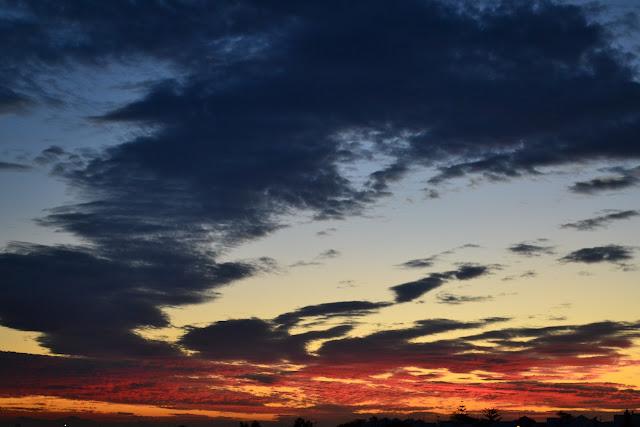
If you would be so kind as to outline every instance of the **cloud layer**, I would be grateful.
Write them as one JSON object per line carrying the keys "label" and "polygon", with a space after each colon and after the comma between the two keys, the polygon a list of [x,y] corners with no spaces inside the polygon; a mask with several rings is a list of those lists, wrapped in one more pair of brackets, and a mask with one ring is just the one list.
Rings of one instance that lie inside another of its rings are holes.
{"label": "cloud layer", "polygon": [[[631,361],[625,354],[640,335],[639,323],[610,321],[537,327],[504,327],[505,318],[492,318],[463,322],[450,319],[426,319],[397,329],[370,333],[360,337],[342,337],[347,329],[341,327],[295,335],[277,331],[266,321],[254,318],[221,322],[187,332],[181,344],[200,352],[197,357],[114,361],[90,358],[65,358],[0,352],[0,395],[24,396],[45,395],[77,399],[159,405],[176,409],[200,408],[259,414],[278,414],[282,407],[323,418],[323,407],[332,406],[332,412],[351,414],[364,408],[390,413],[411,413],[426,405],[441,409],[434,398],[457,401],[466,397],[482,404],[493,403],[507,409],[528,408],[564,408],[587,407],[596,400],[601,408],[619,409],[640,403],[640,394],[632,388],[596,380],[603,370],[623,368]],[[303,344],[310,339],[330,339],[313,355],[305,352]],[[294,366],[276,362],[282,359],[306,360],[306,365]],[[223,337],[226,345],[212,345]],[[460,336],[442,338],[442,333]]]}
{"label": "cloud layer", "polygon": [[[468,263],[390,287],[394,301],[351,300],[307,305],[275,317],[218,320],[201,327],[189,327],[176,343],[144,338],[137,330],[171,326],[164,309],[205,302],[216,297],[219,287],[274,269],[274,259],[220,261],[229,249],[287,226],[290,216],[337,220],[363,214],[414,169],[436,171],[428,180],[432,197],[448,181],[466,177],[502,180],[544,173],[545,168],[594,162],[625,163],[640,158],[640,88],[632,59],[618,50],[610,32],[582,7],[551,1],[506,1],[483,5],[443,1],[267,2],[59,1],[4,3],[0,12],[0,114],[14,114],[45,105],[64,105],[69,99],[52,99],[47,81],[73,72],[146,61],[171,70],[130,101],[91,115],[88,122],[126,127],[128,138],[79,157],[54,146],[38,154],[34,163],[48,166],[78,197],[77,203],[52,208],[37,224],[73,234],[79,243],[74,246],[16,243],[0,251],[0,324],[10,328],[41,333],[39,342],[54,353],[87,358],[62,360],[1,354],[26,379],[17,389],[22,396],[36,393],[150,403],[244,408],[305,407],[305,402],[350,405],[389,395],[363,386],[348,397],[336,387],[311,387],[316,382],[373,381],[371,375],[390,375],[388,386],[411,387],[409,367],[475,375],[477,370],[510,382],[492,386],[473,384],[468,392],[523,389],[517,381],[529,381],[537,402],[548,402],[543,386],[555,397],[582,386],[536,384],[530,377],[549,379],[560,366],[576,366],[588,373],[602,366],[615,367],[637,334],[637,323],[611,322],[541,328],[492,329],[505,318],[494,317],[472,321],[430,318],[405,327],[351,336],[356,319],[396,304],[411,302],[446,284],[486,276],[494,267]],[[570,190],[584,194],[626,189],[638,183],[638,168],[609,168],[609,175],[574,184]],[[581,263],[624,262],[632,259],[632,249],[615,244],[578,249],[561,260]],[[512,253],[531,256],[552,253],[552,247],[524,242],[509,247]],[[565,226],[584,230],[630,214],[626,211]],[[14,373],[0,363],[3,394],[16,385]],[[293,327],[327,320],[344,323],[294,333]],[[407,268],[432,267],[434,258],[417,258],[401,265]],[[289,387],[261,395],[252,388],[257,383]],[[470,302],[477,298],[443,294],[441,303]],[[25,170],[30,166],[0,161],[0,170]],[[340,255],[331,248],[317,257],[323,261]],[[454,394],[454,387],[441,378],[442,393]],[[613,390],[637,403],[636,392]],[[62,373],[74,389],[60,389]],[[439,339],[439,333],[475,335]],[[593,387],[584,392],[591,397],[600,391]],[[303,364],[297,371],[281,365]],[[314,353],[308,349],[324,340]],[[406,398],[411,390],[398,388]]]}

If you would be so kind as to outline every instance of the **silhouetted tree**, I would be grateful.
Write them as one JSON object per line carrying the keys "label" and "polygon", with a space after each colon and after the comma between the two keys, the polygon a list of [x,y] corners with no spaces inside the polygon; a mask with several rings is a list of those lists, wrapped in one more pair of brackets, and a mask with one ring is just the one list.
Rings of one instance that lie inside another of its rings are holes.
{"label": "silhouetted tree", "polygon": [[451,421],[462,424],[474,424],[477,420],[468,414],[465,404],[461,404],[451,416]]}
{"label": "silhouetted tree", "polygon": [[499,412],[496,408],[487,408],[482,410],[482,416],[484,421],[491,424],[500,421],[502,417],[501,416]]}
{"label": "silhouetted tree", "polygon": [[293,424],[293,427],[313,427],[313,422],[300,417],[296,419]]}
{"label": "silhouetted tree", "polygon": [[254,420],[253,422],[252,420],[251,427],[261,427],[261,425],[258,421]]}
{"label": "silhouetted tree", "polygon": [[623,416],[623,427],[632,427],[632,413],[627,409],[626,409]]}
{"label": "silhouetted tree", "polygon": [[559,411],[558,413],[557,411],[557,415],[560,419],[560,422],[563,424],[569,424],[574,420],[574,416],[568,413],[563,411]]}
{"label": "silhouetted tree", "polygon": [[536,421],[533,419],[526,416],[522,416],[515,421],[516,425],[520,427],[533,427],[536,425]]}
{"label": "silhouetted tree", "polygon": [[366,425],[367,421],[363,419],[357,419],[341,424],[340,424],[336,427],[362,427]]}
{"label": "silhouetted tree", "polygon": [[464,404],[460,404],[456,410],[453,415],[454,417],[459,416],[463,416],[467,415],[467,410],[465,405]]}

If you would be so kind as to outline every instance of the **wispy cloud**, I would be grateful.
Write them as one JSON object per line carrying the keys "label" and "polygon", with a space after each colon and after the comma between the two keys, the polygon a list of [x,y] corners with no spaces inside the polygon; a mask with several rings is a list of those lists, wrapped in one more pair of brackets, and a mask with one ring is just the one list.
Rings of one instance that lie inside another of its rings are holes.
{"label": "wispy cloud", "polygon": [[615,210],[608,213],[591,218],[581,220],[562,224],[560,228],[571,228],[582,231],[588,231],[603,227],[615,221],[633,218],[633,217],[640,216],[640,212],[637,210]]}

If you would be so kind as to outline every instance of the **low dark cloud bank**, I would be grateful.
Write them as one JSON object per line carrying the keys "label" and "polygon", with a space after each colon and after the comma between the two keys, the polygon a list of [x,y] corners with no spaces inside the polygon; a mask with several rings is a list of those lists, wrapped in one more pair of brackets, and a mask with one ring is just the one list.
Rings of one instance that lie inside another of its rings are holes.
{"label": "low dark cloud bank", "polygon": [[392,361],[399,366],[416,366],[417,358],[424,357],[428,354],[433,356],[433,360],[439,359],[443,352],[448,352],[452,355],[457,352],[473,349],[471,343],[462,340],[440,341],[428,343],[412,343],[410,340],[440,333],[485,327],[491,324],[510,320],[506,318],[490,318],[472,322],[464,322],[448,319],[428,319],[417,322],[412,326],[407,328],[377,332],[363,337],[350,337],[332,340],[325,343],[317,353],[333,363],[351,361],[359,363],[388,363]]}
{"label": "low dark cloud bank", "polygon": [[56,353],[101,356],[164,356],[177,353],[169,344],[147,340],[130,331],[138,327],[164,327],[170,324],[160,307],[198,303],[209,299],[209,289],[252,275],[259,266],[245,263],[218,263],[188,252],[188,248],[176,246],[171,250],[154,248],[155,241],[149,247],[123,248],[121,256],[74,247],[52,247],[24,244],[11,246],[9,251],[0,254],[0,274],[4,284],[0,301],[0,318],[3,325],[22,330],[44,332],[39,342]]}
{"label": "low dark cloud bank", "polygon": [[[504,1],[484,7],[448,2],[301,2],[127,2],[28,1],[1,5],[0,32],[3,66],[0,72],[0,113],[20,111],[49,97],[40,72],[65,74],[81,65],[96,68],[143,59],[167,64],[182,77],[153,83],[142,97],[91,119],[99,122],[151,126],[152,131],[77,161],[56,163],[53,170],[79,194],[83,202],[54,209],[39,223],[76,234],[86,247],[11,247],[0,255],[4,294],[0,308],[0,322],[7,327],[44,332],[42,343],[57,352],[75,354],[136,350],[156,345],[131,332],[137,327],[167,325],[160,308],[204,301],[214,296],[212,289],[267,269],[270,261],[217,263],[219,250],[269,234],[283,226],[282,214],[303,212],[317,219],[338,219],[362,213],[367,206],[386,195],[411,168],[429,166],[440,170],[430,184],[475,173],[496,180],[538,173],[541,167],[594,160],[624,160],[640,157],[640,90],[630,60],[614,48],[609,33],[580,7],[548,1]],[[486,273],[486,267],[469,266],[394,287],[397,302],[410,301],[452,279],[465,280]],[[344,175],[342,167],[373,157],[384,155],[389,161],[357,184]],[[265,326],[248,325],[273,340],[284,340],[294,355],[300,343],[288,337],[269,336]],[[190,331],[191,344],[228,326],[216,326],[201,332]],[[100,330],[111,345],[97,343],[88,329]],[[43,309],[43,302],[55,301],[60,308]],[[215,355],[215,350],[196,345],[197,350]],[[104,314],[113,309],[117,313],[129,307],[120,317]],[[373,152],[363,149],[363,139],[372,144]]]}
{"label": "low dark cloud bank", "polygon": [[[464,390],[459,382],[451,382],[442,373],[417,371],[423,369],[475,374],[491,380],[489,389],[478,388],[483,382],[465,384],[473,394],[513,391],[513,395],[522,397],[523,387],[540,393],[526,396],[528,400],[547,402],[551,392],[557,397],[578,395],[585,399],[584,404],[615,393],[613,407],[621,408],[638,398],[637,393],[619,394],[627,386],[607,383],[585,383],[582,379],[568,384],[562,371],[563,384],[546,381],[549,370],[572,368],[587,376],[600,374],[604,368],[615,369],[626,366],[632,361],[627,354],[640,336],[640,323],[610,321],[582,324],[506,328],[500,324],[511,319],[495,317],[463,322],[450,319],[425,319],[394,330],[379,331],[360,337],[347,337],[340,335],[346,328],[294,335],[275,330],[269,322],[256,319],[230,320],[190,331],[182,342],[199,352],[196,357],[179,360],[112,360],[71,357],[60,357],[0,352],[0,392],[14,396],[58,396],[70,399],[104,400],[106,394],[110,402],[144,403],[170,407],[205,402],[215,408],[241,405],[249,410],[264,406],[264,397],[246,393],[238,388],[252,382],[302,388],[303,393],[313,394],[318,388],[313,379],[319,377],[350,380],[358,379],[369,380],[360,390],[355,381],[349,385],[348,393],[360,393],[368,398],[377,390],[371,388],[372,375],[387,374],[393,393],[399,392],[392,382],[406,380],[419,381],[420,388],[430,384],[440,392],[458,398]],[[307,362],[303,368],[283,371],[282,367],[264,364],[292,359]],[[302,351],[302,345],[312,339],[328,339],[313,355]],[[223,336],[228,346],[212,345]],[[415,396],[419,391],[412,387],[406,396]],[[219,363],[246,359],[249,363]],[[430,386],[425,393],[434,394]],[[344,388],[344,384],[336,383],[336,387]],[[277,404],[287,402],[276,398]]]}
{"label": "low dark cloud bank", "polygon": [[466,340],[486,340],[504,350],[518,350],[513,354],[517,357],[528,350],[533,358],[548,357],[580,357],[580,354],[589,353],[593,355],[614,355],[617,349],[629,348],[633,346],[633,340],[640,336],[640,324],[636,322],[624,322],[604,321],[580,325],[572,325],[552,326],[533,328],[511,328],[484,332],[476,335],[465,337]]}
{"label": "low dark cloud bank", "polygon": [[303,361],[309,357],[306,347],[307,343],[314,340],[339,337],[350,331],[351,327],[347,325],[343,325],[320,331],[313,331],[292,335],[284,329],[277,328],[270,322],[255,318],[217,322],[207,327],[190,329],[180,340],[181,345],[191,350],[197,351],[201,357],[209,358],[215,360],[243,360],[256,362]]}
{"label": "low dark cloud bank", "polygon": [[410,340],[443,332],[462,331],[466,329],[485,328],[495,323],[510,320],[505,318],[491,318],[472,322],[461,322],[445,319],[431,319],[422,321],[409,328],[379,332],[363,337],[347,337],[328,341],[318,350],[318,355],[330,362],[329,366],[344,364],[372,365],[369,369],[382,369],[394,366],[413,366],[436,369],[445,367],[452,372],[470,372],[480,369],[504,375],[503,379],[514,378],[520,379],[539,368],[577,366],[584,370],[606,364],[614,364],[619,360],[621,352],[632,347],[634,340],[640,336],[640,326],[638,322],[621,322],[607,321],[578,325],[569,325],[523,328],[499,328],[457,338],[415,342]]}

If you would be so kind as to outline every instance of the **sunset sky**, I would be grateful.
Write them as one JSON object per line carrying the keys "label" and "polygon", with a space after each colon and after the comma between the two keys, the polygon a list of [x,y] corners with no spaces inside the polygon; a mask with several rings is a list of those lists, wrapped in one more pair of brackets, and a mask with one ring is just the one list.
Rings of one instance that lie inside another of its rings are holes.
{"label": "sunset sky", "polygon": [[471,412],[490,407],[540,417],[560,410],[604,416],[640,406],[640,3],[634,0],[588,1],[248,1],[0,0],[0,381],[0,418],[76,416],[92,419],[251,419],[280,422],[301,415],[323,424],[373,415],[433,418],[451,413],[462,401]]}

